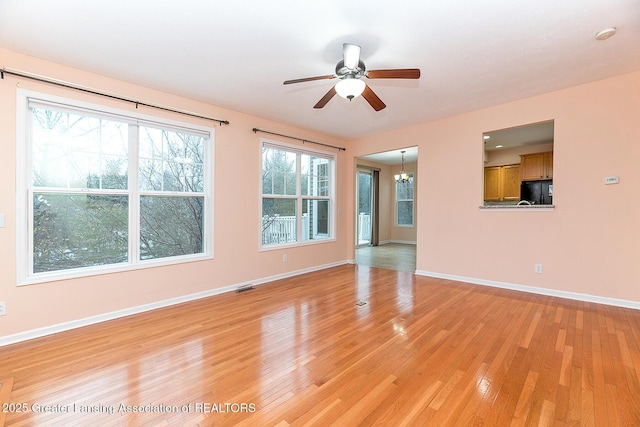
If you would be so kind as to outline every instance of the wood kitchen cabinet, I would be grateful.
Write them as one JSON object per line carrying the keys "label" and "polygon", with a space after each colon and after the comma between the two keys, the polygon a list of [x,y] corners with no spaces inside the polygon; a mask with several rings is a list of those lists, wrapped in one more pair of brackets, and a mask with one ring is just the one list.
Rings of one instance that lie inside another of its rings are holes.
{"label": "wood kitchen cabinet", "polygon": [[550,179],[553,178],[553,152],[546,152],[548,153],[544,153],[544,165],[546,173],[546,177]]}
{"label": "wood kitchen cabinet", "polygon": [[497,166],[498,167],[486,167],[484,171],[484,201],[501,201],[501,185],[500,181],[501,167]]}
{"label": "wood kitchen cabinet", "polygon": [[491,167],[486,167],[484,173],[484,201],[497,201],[520,200],[520,174],[520,164]]}
{"label": "wood kitchen cabinet", "polygon": [[543,152],[545,153],[540,153],[521,155],[521,180],[524,181],[549,179],[553,178],[553,152]]}
{"label": "wood kitchen cabinet", "polygon": [[509,165],[502,167],[502,181],[503,185],[502,200],[513,200],[518,201],[520,200],[521,172],[521,165]]}

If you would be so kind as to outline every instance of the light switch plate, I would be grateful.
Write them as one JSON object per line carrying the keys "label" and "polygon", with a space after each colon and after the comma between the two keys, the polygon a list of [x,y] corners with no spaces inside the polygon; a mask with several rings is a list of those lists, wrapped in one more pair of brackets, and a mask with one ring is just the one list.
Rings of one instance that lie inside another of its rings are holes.
{"label": "light switch plate", "polygon": [[5,226],[5,216],[4,214],[0,214],[0,228],[4,228]]}

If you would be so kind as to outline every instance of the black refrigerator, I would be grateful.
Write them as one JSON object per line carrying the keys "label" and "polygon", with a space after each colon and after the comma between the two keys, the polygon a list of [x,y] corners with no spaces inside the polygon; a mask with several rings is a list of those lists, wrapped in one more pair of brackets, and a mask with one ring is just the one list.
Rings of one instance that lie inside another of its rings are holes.
{"label": "black refrigerator", "polygon": [[525,200],[537,205],[551,205],[553,198],[553,180],[543,180],[541,181],[524,181],[521,183],[520,200]]}

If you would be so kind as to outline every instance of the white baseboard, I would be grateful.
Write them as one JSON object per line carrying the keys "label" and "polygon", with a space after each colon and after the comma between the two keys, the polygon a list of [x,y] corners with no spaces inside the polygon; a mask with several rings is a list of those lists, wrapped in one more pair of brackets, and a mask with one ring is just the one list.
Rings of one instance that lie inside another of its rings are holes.
{"label": "white baseboard", "polygon": [[259,285],[303,274],[350,263],[350,261],[342,261],[284,273],[246,282],[173,298],[165,300],[146,304],[80,319],[61,323],[14,334],[0,337],[0,347],[37,338],[65,331],[124,317],[174,305],[196,300],[228,292],[236,291],[239,287],[251,285]]}
{"label": "white baseboard", "polygon": [[634,301],[611,298],[579,293],[536,287],[482,279],[419,270],[415,270],[415,274],[417,275],[451,280],[461,282],[512,290],[549,296],[608,305],[640,310],[640,302]]}

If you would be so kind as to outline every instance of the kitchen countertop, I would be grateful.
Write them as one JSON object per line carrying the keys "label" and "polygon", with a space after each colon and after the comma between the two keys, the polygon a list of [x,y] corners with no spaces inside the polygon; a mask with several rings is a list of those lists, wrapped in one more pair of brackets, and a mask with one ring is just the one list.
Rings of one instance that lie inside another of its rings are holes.
{"label": "kitchen countertop", "polygon": [[499,204],[495,205],[486,205],[478,207],[481,209],[496,210],[504,210],[508,209],[510,210],[514,209],[521,210],[541,209],[552,210],[555,208],[555,205],[527,205],[505,204]]}

